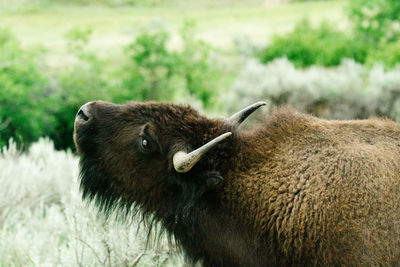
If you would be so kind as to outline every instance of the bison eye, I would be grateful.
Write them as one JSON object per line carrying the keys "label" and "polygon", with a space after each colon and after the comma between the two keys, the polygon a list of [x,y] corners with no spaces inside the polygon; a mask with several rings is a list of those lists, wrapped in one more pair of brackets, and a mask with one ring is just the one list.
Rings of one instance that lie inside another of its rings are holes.
{"label": "bison eye", "polygon": [[144,150],[147,150],[149,147],[149,141],[147,139],[143,138],[141,140],[141,145]]}

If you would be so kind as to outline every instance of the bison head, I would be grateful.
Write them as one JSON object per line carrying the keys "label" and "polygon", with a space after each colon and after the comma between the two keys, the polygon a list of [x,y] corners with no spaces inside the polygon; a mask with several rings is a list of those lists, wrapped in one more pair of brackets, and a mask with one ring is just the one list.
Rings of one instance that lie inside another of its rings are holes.
{"label": "bison head", "polygon": [[237,113],[227,120],[215,120],[206,118],[190,107],[172,104],[150,102],[146,103],[131,102],[125,105],[118,105],[95,100],[83,105],[76,115],[74,137],[77,151],[80,156],[81,177],[81,189],[84,197],[96,202],[101,210],[108,213],[117,207],[128,210],[133,206],[139,207],[145,212],[164,218],[175,216],[189,207],[204,194],[216,190],[222,183],[224,174],[229,167],[230,159],[235,152],[236,128],[243,120],[265,102],[259,102]]}

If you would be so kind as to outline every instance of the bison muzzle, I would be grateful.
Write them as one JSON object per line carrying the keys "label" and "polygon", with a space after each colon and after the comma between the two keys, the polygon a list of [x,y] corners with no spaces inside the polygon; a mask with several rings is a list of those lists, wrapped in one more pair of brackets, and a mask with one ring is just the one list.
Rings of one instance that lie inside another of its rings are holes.
{"label": "bison muzzle", "polygon": [[250,106],[227,119],[209,119],[188,106],[151,102],[143,103],[133,102],[123,105],[95,101],[86,104],[78,111],[75,121],[74,139],[80,159],[80,175],[83,198],[94,201],[102,212],[108,214],[115,210],[127,212],[138,210],[153,223],[159,223],[183,250],[189,259],[209,266],[400,266],[400,125],[389,120],[377,119],[354,121],[332,121],[320,119],[285,108],[277,108],[259,125],[250,130],[239,128],[241,122],[264,103],[260,102]]}

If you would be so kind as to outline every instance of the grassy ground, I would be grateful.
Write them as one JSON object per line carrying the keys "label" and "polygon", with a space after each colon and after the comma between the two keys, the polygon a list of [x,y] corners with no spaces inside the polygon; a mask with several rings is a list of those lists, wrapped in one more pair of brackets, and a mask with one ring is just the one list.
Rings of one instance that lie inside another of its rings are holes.
{"label": "grassy ground", "polygon": [[269,1],[262,2],[256,1],[234,1],[230,6],[228,3],[216,5],[209,1],[166,1],[170,4],[159,5],[155,7],[127,7],[56,5],[52,5],[45,8],[36,7],[32,8],[0,8],[1,25],[10,28],[25,45],[40,44],[55,52],[65,51],[65,35],[68,30],[76,27],[93,29],[91,48],[108,53],[129,43],[140,29],[152,22],[157,21],[161,22],[173,31],[177,31],[187,20],[194,21],[196,25],[196,36],[205,40],[215,46],[224,48],[232,46],[232,40],[238,36],[246,36],[257,44],[265,43],[274,33],[283,33],[293,28],[296,22],[305,17],[309,18],[312,22],[317,23],[323,20],[328,20],[345,28],[347,24],[343,10],[345,2],[340,1],[312,2],[285,4],[279,4]]}

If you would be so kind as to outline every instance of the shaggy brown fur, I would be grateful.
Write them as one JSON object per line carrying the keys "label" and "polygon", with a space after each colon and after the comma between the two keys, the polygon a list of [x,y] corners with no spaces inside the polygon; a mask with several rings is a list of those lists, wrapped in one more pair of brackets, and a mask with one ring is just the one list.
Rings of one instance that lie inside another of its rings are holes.
{"label": "shaggy brown fur", "polygon": [[[94,199],[102,211],[109,212],[115,207],[129,210],[132,205],[161,223],[170,235],[174,236],[189,258],[210,266],[398,266],[400,262],[400,125],[389,120],[372,119],[361,121],[327,121],[283,108],[274,111],[264,123],[247,132],[235,128],[221,120],[209,120],[189,107],[170,104],[148,103],[130,103],[125,106],[94,101],[90,106],[91,118],[85,123],[76,122],[74,138],[81,158],[81,185],[84,197]],[[180,174],[173,170],[172,155],[179,150],[191,151],[226,131],[232,131],[233,135],[219,144],[187,173]],[[145,152],[140,148],[141,128],[146,130],[145,136],[151,142],[151,149]],[[204,181],[213,176],[223,178],[223,182],[211,187]]]}

